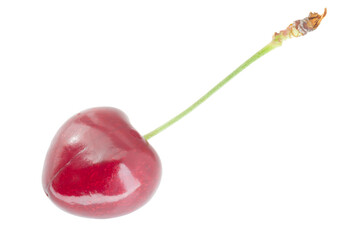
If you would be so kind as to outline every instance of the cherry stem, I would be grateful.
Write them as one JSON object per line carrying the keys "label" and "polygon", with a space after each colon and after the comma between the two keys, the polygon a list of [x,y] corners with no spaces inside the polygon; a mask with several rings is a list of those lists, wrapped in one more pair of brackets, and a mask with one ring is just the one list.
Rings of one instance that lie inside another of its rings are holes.
{"label": "cherry stem", "polygon": [[309,16],[301,20],[297,20],[288,26],[286,29],[274,34],[271,42],[264,47],[252,56],[231,73],[227,77],[221,81],[209,91],[189,107],[182,112],[159,127],[145,135],[142,137],[147,140],[156,135],[176,122],[192,111],[222,87],[239,73],[246,68],[252,63],[261,57],[277,47],[281,46],[283,41],[290,38],[303,36],[312,31],[318,28],[319,25],[327,13],[326,7],[322,15],[317,13],[310,12]]}
{"label": "cherry stem", "polygon": [[186,109],[159,127],[145,135],[143,137],[147,140],[161,132],[182,118],[193,110],[200,105],[212,95],[216,92],[239,73],[246,68],[252,63],[272,50],[279,46],[281,46],[281,42],[272,41],[252,56],[242,64],[226,77],[199,99],[194,103]]}

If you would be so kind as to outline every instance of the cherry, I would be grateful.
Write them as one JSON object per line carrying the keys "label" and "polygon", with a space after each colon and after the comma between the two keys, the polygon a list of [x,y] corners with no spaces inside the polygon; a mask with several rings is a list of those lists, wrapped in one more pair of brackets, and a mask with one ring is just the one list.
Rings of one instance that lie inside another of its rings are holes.
{"label": "cherry", "polygon": [[189,107],[156,129],[141,137],[139,133],[133,129],[124,113],[114,108],[93,108],[80,113],[68,120],[57,133],[51,145],[46,158],[43,173],[43,185],[45,192],[53,202],[66,211],[77,215],[96,218],[104,218],[120,216],[132,212],[146,203],[155,192],[160,181],[161,167],[160,161],[154,149],[148,144],[147,140],[156,135],[182,118],[196,108],[238,74],[259,58],[281,45],[284,40],[294,37],[300,37],[317,28],[327,12],[326,8],[323,14],[310,13],[308,17],[290,24],[286,29],[273,35],[272,41],[247,60]]}
{"label": "cherry", "polygon": [[43,173],[43,188],[50,199],[61,208],[73,214],[96,218],[106,218],[119,216],[132,212],[146,203],[157,189],[161,175],[161,166],[160,161],[155,151],[149,144],[130,124],[125,114],[114,108],[94,108],[82,112],[69,119],[60,129],[54,138],[46,158]]}

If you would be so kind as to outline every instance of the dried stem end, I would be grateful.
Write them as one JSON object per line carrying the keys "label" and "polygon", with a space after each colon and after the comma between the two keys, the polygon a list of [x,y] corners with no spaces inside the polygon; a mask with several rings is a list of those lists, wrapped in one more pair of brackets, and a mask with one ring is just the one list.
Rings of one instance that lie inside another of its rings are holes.
{"label": "dried stem end", "polygon": [[308,17],[304,18],[305,19],[298,20],[288,26],[286,29],[274,34],[273,37],[273,42],[280,45],[285,40],[294,37],[298,37],[306,35],[307,33],[312,31],[316,29],[320,24],[322,20],[326,15],[327,14],[327,10],[325,7],[324,13],[321,15],[317,13],[313,13],[311,12]]}

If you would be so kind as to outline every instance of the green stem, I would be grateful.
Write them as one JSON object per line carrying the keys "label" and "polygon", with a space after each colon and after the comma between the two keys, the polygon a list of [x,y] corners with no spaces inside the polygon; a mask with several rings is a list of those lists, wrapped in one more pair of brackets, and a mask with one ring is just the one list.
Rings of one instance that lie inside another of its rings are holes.
{"label": "green stem", "polygon": [[225,78],[221,81],[209,91],[194,103],[182,112],[177,115],[159,127],[145,135],[143,137],[147,140],[156,135],[170,126],[182,118],[193,110],[201,104],[212,95],[222,87],[234,77],[252,63],[264,55],[277,47],[281,45],[281,43],[273,41],[272,41],[256,53],[242,64]]}

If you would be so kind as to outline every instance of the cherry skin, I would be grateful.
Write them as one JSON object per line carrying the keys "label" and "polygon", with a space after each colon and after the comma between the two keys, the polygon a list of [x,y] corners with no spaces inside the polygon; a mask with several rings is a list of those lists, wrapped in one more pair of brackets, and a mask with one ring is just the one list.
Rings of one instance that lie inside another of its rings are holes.
{"label": "cherry skin", "polygon": [[70,118],[59,130],[55,136],[48,151],[43,170],[43,187],[47,196],[58,206],[64,210],[76,215],[95,218],[106,218],[115,217],[129,213],[144,205],[152,196],[157,189],[161,176],[161,165],[158,155],[145,139],[131,126],[125,114],[116,108],[95,108],[84,111]]}

